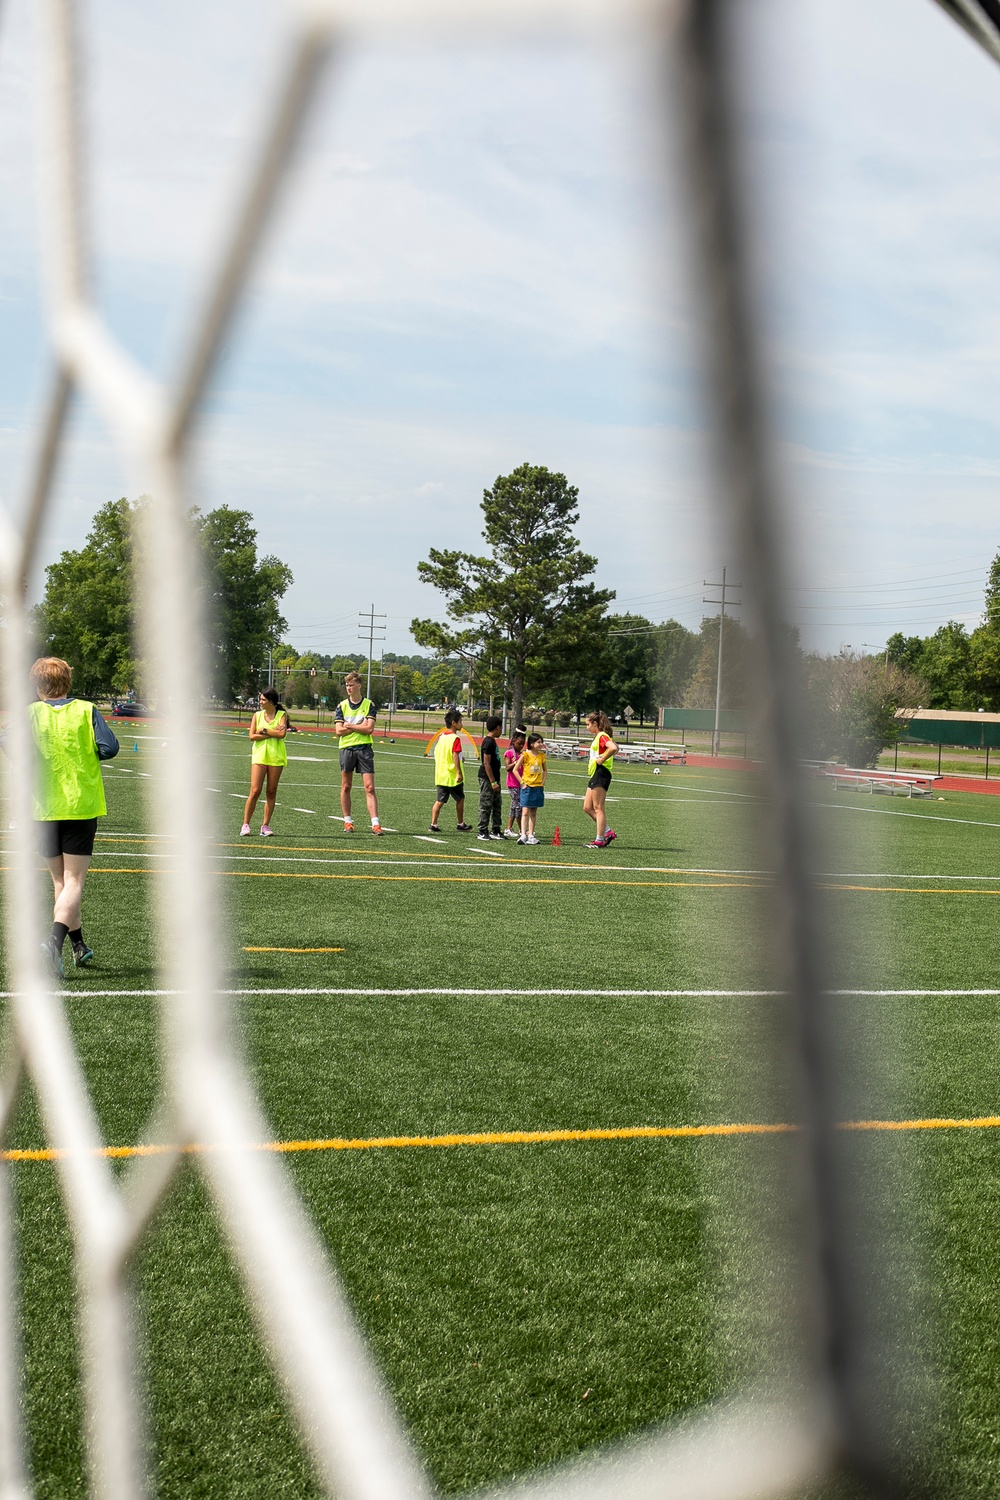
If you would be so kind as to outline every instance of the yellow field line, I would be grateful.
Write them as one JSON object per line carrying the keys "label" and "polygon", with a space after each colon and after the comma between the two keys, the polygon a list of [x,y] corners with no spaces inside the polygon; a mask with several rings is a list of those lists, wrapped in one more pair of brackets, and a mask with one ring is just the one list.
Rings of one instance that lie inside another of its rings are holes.
{"label": "yellow field line", "polygon": [[342,953],[346,951],[343,947],[308,947],[298,948],[294,947],[244,946],[243,951],[253,953],[279,952],[284,953]]}
{"label": "yellow field line", "polygon": [[[328,1138],[262,1142],[238,1149],[284,1154],[309,1152],[561,1143],[647,1139],[684,1139],[710,1137],[777,1135],[795,1132],[799,1127],[786,1123],[726,1123],[682,1126],[647,1126],[527,1131],[504,1131],[413,1136],[388,1136],[365,1138]],[[969,1118],[934,1117],[900,1121],[869,1120],[844,1123],[838,1128],[855,1132],[887,1132],[957,1129],[970,1130],[1000,1127],[1000,1115]],[[129,1146],[105,1146],[93,1154],[106,1158],[119,1159],[167,1154],[175,1150],[187,1156],[225,1148],[195,1143],[176,1148],[166,1144],[142,1144]],[[13,1162],[43,1162],[60,1160],[73,1153],[53,1148],[10,1149],[0,1153],[2,1160]]]}

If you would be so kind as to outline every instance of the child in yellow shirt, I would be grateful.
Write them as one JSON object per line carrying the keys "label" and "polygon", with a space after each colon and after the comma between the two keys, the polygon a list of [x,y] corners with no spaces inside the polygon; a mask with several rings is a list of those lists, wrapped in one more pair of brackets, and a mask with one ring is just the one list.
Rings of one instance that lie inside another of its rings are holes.
{"label": "child in yellow shirt", "polygon": [[535,828],[538,809],[544,805],[544,785],[547,778],[547,764],[543,737],[536,733],[528,736],[525,748],[513,768],[513,774],[520,786],[521,824],[521,834],[518,844],[538,845],[539,841],[535,835]]}

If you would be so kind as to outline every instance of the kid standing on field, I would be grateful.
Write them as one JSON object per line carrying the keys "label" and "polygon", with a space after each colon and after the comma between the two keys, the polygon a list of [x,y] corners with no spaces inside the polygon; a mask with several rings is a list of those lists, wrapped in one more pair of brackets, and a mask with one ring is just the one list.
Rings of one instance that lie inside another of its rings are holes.
{"label": "kid standing on field", "polygon": [[505,837],[518,839],[520,831],[521,813],[520,794],[521,786],[514,774],[514,767],[524,749],[526,738],[526,730],[522,725],[512,731],[509,748],[504,752],[504,761],[506,768],[506,782],[510,797],[509,817]]}
{"label": "kid standing on field", "polygon": [[430,833],[439,834],[438,818],[442,808],[449,799],[455,801],[457,818],[457,830],[463,832],[471,831],[471,827],[464,822],[464,804],[465,796],[461,738],[462,714],[456,709],[449,709],[445,715],[445,731],[439,735],[434,747],[436,801],[433,806]]}
{"label": "kid standing on field", "polygon": [[544,785],[547,778],[547,767],[543,736],[535,733],[528,736],[525,748],[514,767],[514,775],[519,780],[522,815],[520,844],[538,845],[539,841],[535,835],[535,828],[538,809],[544,805]]}
{"label": "kid standing on field", "polygon": [[500,779],[501,771],[499,748],[495,736],[502,726],[502,718],[491,715],[486,719],[486,733],[480,747],[479,788],[479,840],[501,839],[502,796]]}
{"label": "kid standing on field", "polygon": [[584,812],[596,822],[596,837],[585,847],[592,848],[606,848],[617,836],[613,829],[608,827],[605,806],[606,795],[612,780],[612,766],[618,747],[611,736],[611,725],[606,715],[598,710],[587,715],[587,726],[593,737],[590,752],[587,790],[584,799]]}

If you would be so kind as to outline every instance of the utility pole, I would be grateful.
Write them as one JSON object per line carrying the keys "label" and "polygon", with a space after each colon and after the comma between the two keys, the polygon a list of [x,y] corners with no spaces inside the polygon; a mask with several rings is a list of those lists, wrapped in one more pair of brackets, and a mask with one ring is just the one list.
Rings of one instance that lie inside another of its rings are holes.
{"label": "utility pole", "polygon": [[376,629],[383,633],[377,639],[384,641],[384,626],[376,624],[376,620],[386,620],[386,613],[376,614],[373,602],[369,612],[359,612],[359,618],[363,626],[367,623],[367,633],[363,629],[359,634],[359,639],[364,641],[367,635],[368,645],[367,678],[366,696],[370,698],[371,694],[372,664],[373,647],[376,639],[375,633]]}
{"label": "utility pole", "polygon": [[270,645],[268,648],[268,687],[273,688],[273,678],[274,674],[273,669],[273,649]]}
{"label": "utility pole", "polygon": [[[722,584],[704,582],[704,586],[721,589],[721,598],[714,599],[703,596],[703,603],[720,605],[720,619],[717,666],[717,682],[712,754],[717,757],[720,752],[721,693],[722,679],[724,624],[727,601],[732,607],[740,607],[742,600],[727,599],[727,571],[725,565],[722,570]],[[728,585],[729,590],[743,587],[739,585]]]}

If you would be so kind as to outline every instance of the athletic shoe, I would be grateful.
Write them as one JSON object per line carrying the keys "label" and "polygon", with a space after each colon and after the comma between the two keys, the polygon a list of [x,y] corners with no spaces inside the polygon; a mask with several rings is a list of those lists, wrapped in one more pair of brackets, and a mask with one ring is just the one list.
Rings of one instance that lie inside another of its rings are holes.
{"label": "athletic shoe", "polygon": [[463,822],[456,825],[457,832],[472,832],[472,825]]}
{"label": "athletic shoe", "polygon": [[608,839],[600,839],[596,838],[584,846],[587,848],[602,849],[608,847]]}
{"label": "athletic shoe", "polygon": [[269,838],[273,836],[273,831],[270,826],[265,824],[261,828],[260,833],[261,837]]}
{"label": "athletic shoe", "polygon": [[605,843],[609,844],[617,838],[616,832],[612,829],[608,828],[605,837]]}
{"label": "athletic shoe", "polygon": [[374,836],[381,836],[383,832],[382,828],[380,824],[373,824],[371,831]]}
{"label": "athletic shoe", "polygon": [[489,835],[489,839],[493,841],[502,841],[504,837],[503,833],[497,832],[491,832]]}
{"label": "athletic shoe", "polygon": [[480,841],[488,841],[490,836],[486,833],[478,833],[477,838]]}
{"label": "athletic shoe", "polygon": [[532,834],[525,839],[525,843],[529,845],[538,845],[540,840]]}
{"label": "athletic shoe", "polygon": [[502,836],[507,839],[518,839],[519,836],[515,830],[509,828],[504,831]]}
{"label": "athletic shoe", "polygon": [[433,834],[441,834],[442,832],[441,827],[432,823],[429,827],[429,832]]}
{"label": "athletic shoe", "polygon": [[525,845],[529,842],[527,838],[522,835],[518,837],[517,841],[519,845]]}
{"label": "athletic shoe", "polygon": [[240,836],[243,837],[250,835],[252,831],[249,823],[244,823],[240,831]]}
{"label": "athletic shoe", "polygon": [[85,941],[81,941],[72,943],[72,954],[74,966],[79,967],[89,965],[94,957],[93,951],[89,947]]}
{"label": "athletic shoe", "polygon": [[42,954],[49,970],[56,977],[61,978],[65,977],[61,953],[61,946],[57,942],[54,936],[50,936],[41,945]]}
{"label": "athletic shoe", "polygon": [[345,819],[344,824],[344,829],[345,833],[353,833],[355,832],[353,821],[349,819]]}

